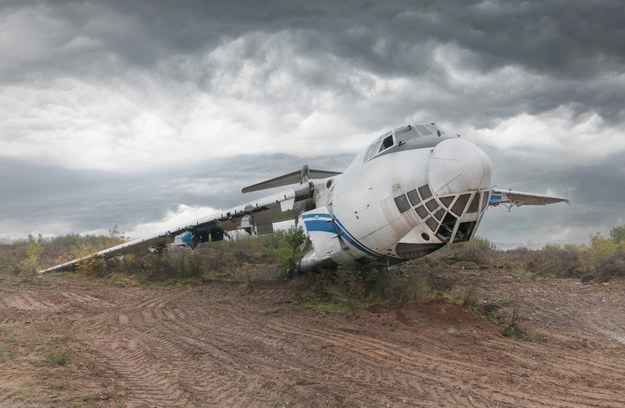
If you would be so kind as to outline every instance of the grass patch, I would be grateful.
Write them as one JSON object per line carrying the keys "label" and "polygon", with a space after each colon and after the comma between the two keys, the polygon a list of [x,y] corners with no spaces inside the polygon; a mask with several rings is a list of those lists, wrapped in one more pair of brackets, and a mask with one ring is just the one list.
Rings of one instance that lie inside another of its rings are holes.
{"label": "grass patch", "polygon": [[69,364],[71,360],[66,350],[62,349],[58,349],[48,354],[45,359],[45,362],[53,366],[65,366]]}
{"label": "grass patch", "polygon": [[62,383],[58,384],[54,384],[49,387],[51,390],[56,391],[64,391],[70,389],[70,388],[69,384],[65,383]]}
{"label": "grass patch", "polygon": [[528,277],[532,277],[536,276],[536,272],[533,272],[526,269],[520,266],[514,266],[512,270],[512,273],[519,276]]}
{"label": "grass patch", "polygon": [[8,352],[8,347],[4,345],[0,344],[0,360],[4,360],[4,359]]}
{"label": "grass patch", "polygon": [[10,345],[15,344],[15,341],[9,333],[8,329],[4,327],[0,326],[0,341],[3,343],[0,343],[0,361],[4,361],[9,358],[15,358],[15,352]]}
{"label": "grass patch", "polygon": [[[528,332],[521,327],[519,322],[520,318],[520,307],[518,302],[511,302],[503,299],[480,302],[477,297],[475,286],[469,286],[462,297],[454,297],[453,301],[458,305],[471,311],[477,315],[481,316],[499,328],[502,336],[515,340],[522,340],[531,341],[532,339]],[[510,315],[504,313],[502,309],[509,306],[512,308]]]}
{"label": "grass patch", "polygon": [[327,302],[309,303],[305,303],[304,306],[313,310],[318,314],[337,313],[344,313],[350,310],[349,305],[345,302],[338,301],[334,302]]}

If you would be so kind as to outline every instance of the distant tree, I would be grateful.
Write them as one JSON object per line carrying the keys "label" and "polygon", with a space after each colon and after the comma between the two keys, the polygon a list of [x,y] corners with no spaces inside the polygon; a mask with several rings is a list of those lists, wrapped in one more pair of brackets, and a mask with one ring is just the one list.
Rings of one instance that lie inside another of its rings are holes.
{"label": "distant tree", "polygon": [[610,236],[611,238],[617,245],[624,241],[625,241],[625,225],[621,225],[613,228],[610,231]]}
{"label": "distant tree", "polygon": [[109,237],[120,240],[124,240],[124,232],[120,231],[119,225],[117,224],[116,224],[111,228],[109,230]]}
{"label": "distant tree", "polygon": [[26,248],[26,258],[22,260],[21,267],[21,271],[27,273],[35,273],[39,268],[39,264],[41,256],[44,250],[42,237],[40,235],[38,240],[35,240],[32,235],[28,235],[28,242]]}

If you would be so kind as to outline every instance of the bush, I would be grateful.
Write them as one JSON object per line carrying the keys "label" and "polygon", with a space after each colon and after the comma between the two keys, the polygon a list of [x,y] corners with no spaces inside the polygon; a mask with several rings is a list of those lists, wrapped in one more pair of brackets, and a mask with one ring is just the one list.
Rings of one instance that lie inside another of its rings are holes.
{"label": "bush", "polygon": [[625,277],[625,251],[621,250],[617,250],[612,255],[605,259],[601,259],[597,262],[596,267],[596,271],[595,278],[599,281],[604,282],[608,281],[613,278],[618,277]]}
{"label": "bush", "polygon": [[323,270],[318,273],[307,275],[308,281],[301,295],[303,302],[316,310],[327,307],[338,308],[359,308],[388,303],[400,303],[424,298],[429,293],[430,287],[427,273],[423,273],[414,269],[410,271],[398,267],[382,268],[370,266],[341,266],[335,270]]}
{"label": "bush", "polygon": [[528,259],[525,265],[525,269],[538,275],[544,277],[571,278],[578,278],[582,276],[584,272],[580,259],[579,254],[576,250],[562,248],[556,245],[547,245],[542,250],[536,251],[527,251]]}
{"label": "bush", "polygon": [[610,236],[614,243],[618,245],[625,241],[625,225],[615,227],[610,230]]}
{"label": "bush", "polygon": [[460,261],[473,262],[478,265],[489,266],[493,264],[496,251],[496,246],[491,242],[486,239],[475,237],[469,241],[455,244],[448,245],[435,255],[437,258],[445,260],[449,263],[462,262]]}
{"label": "bush", "polygon": [[299,227],[293,227],[285,231],[281,231],[273,233],[273,247],[271,253],[272,257],[278,262],[278,273],[281,275],[287,273],[287,271],[294,271],[298,269],[300,261],[310,247],[310,242],[303,229]]}
{"label": "bush", "polygon": [[[578,249],[579,254],[582,264],[583,270],[586,276],[586,279],[596,279],[600,274],[601,268],[606,266],[605,261],[611,258],[619,250],[619,246],[612,239],[604,238],[598,234],[596,235],[592,235],[590,245],[581,245]],[[605,279],[608,275],[604,275]]]}

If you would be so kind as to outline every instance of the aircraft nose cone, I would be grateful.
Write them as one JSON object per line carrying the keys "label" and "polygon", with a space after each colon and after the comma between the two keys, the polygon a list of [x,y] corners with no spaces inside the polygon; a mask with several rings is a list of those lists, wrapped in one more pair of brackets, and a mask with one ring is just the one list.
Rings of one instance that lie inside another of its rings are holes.
{"label": "aircraft nose cone", "polygon": [[446,139],[434,147],[429,157],[428,168],[428,177],[430,186],[433,192],[438,195],[446,195],[491,188],[491,163],[484,151],[472,142],[458,138]]}

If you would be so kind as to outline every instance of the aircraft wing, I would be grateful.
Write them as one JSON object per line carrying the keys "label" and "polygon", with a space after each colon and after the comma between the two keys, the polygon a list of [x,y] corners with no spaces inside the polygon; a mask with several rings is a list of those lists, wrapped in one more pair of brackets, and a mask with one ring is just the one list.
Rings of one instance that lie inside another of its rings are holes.
{"label": "aircraft wing", "polygon": [[543,195],[538,194],[493,188],[490,196],[489,205],[495,207],[499,205],[511,206],[534,205],[546,205],[561,202],[569,203],[569,200],[563,197]]}
{"label": "aircraft wing", "polygon": [[[188,245],[222,239],[224,234],[228,236],[228,231],[234,230],[244,227],[243,222],[244,217],[252,215],[254,225],[258,234],[273,232],[272,222],[298,218],[299,213],[314,208],[313,191],[312,182],[282,192],[261,198],[257,200],[226,210],[211,215],[160,233],[134,240],[76,259],[39,271],[43,273],[71,269],[78,263],[94,257],[114,258],[171,243],[178,237],[182,243]],[[248,218],[245,222],[250,222]]]}

